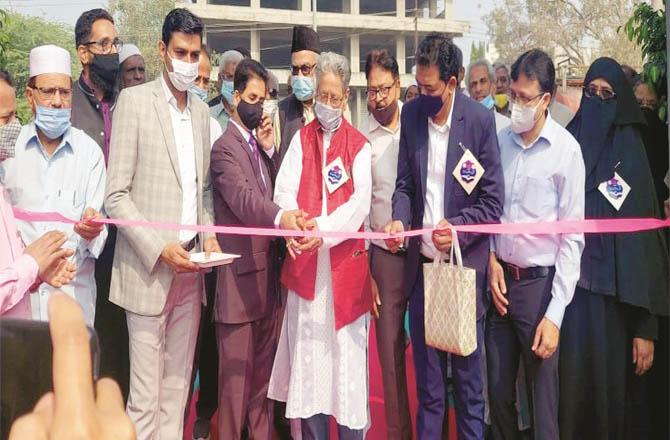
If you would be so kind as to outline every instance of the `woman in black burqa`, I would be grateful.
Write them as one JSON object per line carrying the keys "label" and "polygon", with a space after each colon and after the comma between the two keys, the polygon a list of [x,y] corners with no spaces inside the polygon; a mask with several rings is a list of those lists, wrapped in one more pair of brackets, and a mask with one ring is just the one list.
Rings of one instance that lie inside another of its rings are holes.
{"label": "woman in black burqa", "polygon": [[[646,438],[648,412],[643,407],[644,375],[653,363],[654,341],[657,335],[657,315],[668,315],[668,258],[664,235],[661,230],[624,234],[587,234],[582,260],[580,277],[573,300],[566,310],[561,332],[560,351],[560,439],[603,439]],[[586,171],[585,217],[592,218],[659,217],[659,210],[653,182],[639,130],[645,119],[619,64],[611,58],[600,58],[590,66],[584,82],[585,87],[579,110],[568,128],[581,145]],[[615,172],[632,188],[618,211],[598,189],[600,184],[611,180]]]}

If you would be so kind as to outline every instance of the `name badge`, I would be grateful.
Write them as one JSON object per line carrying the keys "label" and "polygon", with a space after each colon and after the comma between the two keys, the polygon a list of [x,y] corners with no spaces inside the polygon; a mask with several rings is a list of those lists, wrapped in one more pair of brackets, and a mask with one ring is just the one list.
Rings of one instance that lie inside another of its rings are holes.
{"label": "name badge", "polygon": [[485,170],[474,156],[471,151],[460,144],[464,151],[464,153],[454,169],[452,174],[454,177],[468,194],[472,192],[483,175]]}
{"label": "name badge", "polygon": [[341,158],[339,157],[326,166],[323,170],[323,174],[325,182],[328,192],[332,194],[336,190],[349,180],[349,177],[346,171]]}
{"label": "name badge", "polygon": [[619,211],[624,202],[631,190],[631,188],[619,174],[615,172],[612,178],[601,183],[598,187],[599,190],[615,209]]}

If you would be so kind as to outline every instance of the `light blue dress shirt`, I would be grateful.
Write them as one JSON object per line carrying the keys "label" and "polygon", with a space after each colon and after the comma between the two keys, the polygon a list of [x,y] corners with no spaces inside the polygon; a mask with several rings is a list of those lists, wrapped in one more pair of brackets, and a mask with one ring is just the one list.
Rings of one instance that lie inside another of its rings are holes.
{"label": "light blue dress shirt", "polygon": [[[585,168],[579,144],[570,133],[557,123],[548,114],[544,126],[538,138],[526,147],[520,137],[508,127],[499,132],[499,141],[505,186],[504,212],[501,218],[501,223],[547,222],[561,220],[579,220],[584,218]],[[552,298],[544,316],[560,328],[566,307],[571,302],[579,276],[581,255],[584,247],[584,234],[548,234],[544,235],[492,235],[492,248],[499,259],[523,268],[538,266],[556,266],[551,293]]]}
{"label": "light blue dress shirt", "polygon": [[[106,174],[102,150],[95,141],[79,129],[71,128],[65,133],[60,144],[50,158],[40,142],[33,122],[23,127],[16,144],[15,157],[0,163],[0,180],[9,194],[12,205],[27,210],[42,212],[58,212],[68,218],[77,220],[82,218],[86,208],[91,207],[100,213],[103,203]],[[76,299],[82,308],[88,325],[93,325],[96,300],[96,287],[94,275],[95,260],[102,251],[107,235],[106,227],[94,240],[87,241],[74,232],[73,225],[54,222],[34,222],[16,221],[24,243],[29,244],[50,230],[63,231],[69,238],[63,247],[75,249],[75,254],[71,259],[76,264],[77,270],[74,280],[60,290]],[[30,299],[34,319],[47,320],[47,302],[54,288],[44,283]]]}

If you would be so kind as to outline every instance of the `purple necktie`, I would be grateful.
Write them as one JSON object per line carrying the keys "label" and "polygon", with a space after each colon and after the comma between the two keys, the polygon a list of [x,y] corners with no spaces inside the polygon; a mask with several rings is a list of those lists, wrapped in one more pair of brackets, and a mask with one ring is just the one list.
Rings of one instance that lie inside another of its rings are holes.
{"label": "purple necktie", "polygon": [[254,158],[258,166],[258,170],[261,174],[260,175],[264,190],[267,190],[267,188],[263,174],[260,158],[260,155],[258,147],[257,142],[253,134],[249,139],[249,144],[253,152]]}

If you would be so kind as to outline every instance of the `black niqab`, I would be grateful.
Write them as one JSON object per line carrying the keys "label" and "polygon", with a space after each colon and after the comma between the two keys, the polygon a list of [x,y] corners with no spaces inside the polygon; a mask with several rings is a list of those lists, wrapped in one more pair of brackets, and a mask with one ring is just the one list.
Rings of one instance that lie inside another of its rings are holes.
{"label": "black niqab", "polygon": [[[615,218],[658,217],[659,213],[654,186],[644,147],[638,129],[645,121],[641,110],[619,64],[611,58],[600,58],[591,65],[584,81],[586,87],[596,78],[603,78],[612,86],[617,98],[604,103],[597,97],[582,97],[580,108],[568,128],[580,144],[585,164],[586,176],[585,218]],[[586,247],[583,251],[579,286],[594,293],[617,297],[620,301],[649,310],[653,314],[668,315],[668,257],[662,230],[646,232],[625,234],[586,234]],[[632,189],[618,212],[598,190],[599,184],[611,178],[616,171]]]}

